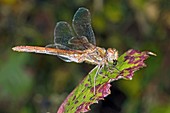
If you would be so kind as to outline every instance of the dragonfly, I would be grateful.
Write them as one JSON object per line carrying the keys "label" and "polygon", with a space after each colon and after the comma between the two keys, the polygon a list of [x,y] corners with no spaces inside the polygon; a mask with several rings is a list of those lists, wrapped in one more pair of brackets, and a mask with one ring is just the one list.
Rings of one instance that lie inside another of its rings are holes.
{"label": "dragonfly", "polygon": [[114,48],[110,48],[106,49],[101,47],[96,46],[96,42],[94,33],[92,28],[91,21],[91,16],[89,10],[83,7],[80,7],[76,12],[73,17],[72,24],[72,28],[67,22],[63,21],[57,22],[57,23],[54,30],[54,43],[50,44],[45,47],[33,46],[18,46],[11,48],[15,51],[22,52],[28,52],[39,53],[44,54],[55,55],[66,62],[73,62],[80,63],[84,62],[92,64],[97,66],[97,70],[94,79],[94,94],[95,92],[95,86],[96,78],[102,68],[103,70],[104,66],[106,66],[112,63],[114,67],[117,63],[118,55],[118,51]]}

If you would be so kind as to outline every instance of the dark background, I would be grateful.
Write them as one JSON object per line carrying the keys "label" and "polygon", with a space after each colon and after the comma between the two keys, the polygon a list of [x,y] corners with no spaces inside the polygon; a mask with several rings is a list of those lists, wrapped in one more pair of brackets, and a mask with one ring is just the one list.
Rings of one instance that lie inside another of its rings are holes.
{"label": "dark background", "polygon": [[92,24],[95,34],[98,46],[107,48],[110,47],[116,48],[121,55],[126,51],[131,48],[143,51],[144,50],[148,50],[157,54],[157,57],[151,57],[146,61],[147,67],[142,69],[135,73],[132,81],[120,80],[113,83],[112,94],[104,101],[100,101],[98,105],[96,104],[91,106],[92,110],[91,113],[143,113],[170,113],[170,30],[170,0],[96,0],[32,0],[1,0],[0,3],[0,113],[46,113],[47,111],[54,113],[66,97],[94,66],[84,63],[80,64],[72,63],[67,63],[54,56],[43,55],[39,54],[21,53],[15,52],[11,50],[12,47],[18,45],[29,45],[44,46],[53,42],[53,32],[56,22],[63,20],[70,23],[75,12],[79,7],[85,7],[90,10],[92,18]]}

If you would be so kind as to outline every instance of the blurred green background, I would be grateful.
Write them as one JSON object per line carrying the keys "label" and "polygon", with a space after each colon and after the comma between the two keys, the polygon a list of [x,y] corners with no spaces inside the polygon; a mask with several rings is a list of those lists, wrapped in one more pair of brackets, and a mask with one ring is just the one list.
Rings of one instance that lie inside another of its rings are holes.
{"label": "blurred green background", "polygon": [[[56,22],[63,20],[70,23],[75,12],[80,7],[85,7],[90,10],[92,18],[92,24],[95,34],[98,46],[107,48],[110,47],[116,48],[119,52],[121,54],[131,48],[143,51],[144,50],[148,50],[157,54],[157,57],[151,57],[146,61],[147,67],[142,69],[136,73],[132,81],[121,80],[114,82],[113,86],[119,90],[112,93],[117,94],[115,102],[115,96],[110,97],[107,101],[100,101],[98,105],[96,104],[91,106],[92,110],[91,113],[170,113],[170,30],[170,0],[87,0],[35,0],[1,0],[0,3],[0,113],[44,113],[49,112],[54,113],[66,97],[76,86],[83,78],[94,66],[84,63],[80,64],[72,63],[67,63],[54,56],[26,53],[19,53],[11,50],[12,47],[18,45],[29,45],[44,46],[53,42],[53,32]],[[113,100],[117,108],[113,106]],[[123,98],[119,96],[120,91]],[[110,103],[108,108],[107,103]]]}

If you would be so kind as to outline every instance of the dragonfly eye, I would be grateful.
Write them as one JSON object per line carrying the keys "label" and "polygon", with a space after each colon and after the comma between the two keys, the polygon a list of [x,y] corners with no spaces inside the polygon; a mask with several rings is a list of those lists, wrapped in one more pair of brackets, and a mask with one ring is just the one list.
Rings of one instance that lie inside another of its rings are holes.
{"label": "dragonfly eye", "polygon": [[113,66],[116,66],[117,64],[117,60],[113,60]]}

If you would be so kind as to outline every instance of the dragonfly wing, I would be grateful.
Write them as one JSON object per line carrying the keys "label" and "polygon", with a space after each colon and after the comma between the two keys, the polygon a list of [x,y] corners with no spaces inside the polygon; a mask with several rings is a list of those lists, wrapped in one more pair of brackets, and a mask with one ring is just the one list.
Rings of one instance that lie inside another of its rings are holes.
{"label": "dragonfly wing", "polygon": [[88,37],[82,36],[79,38],[73,38],[69,40],[69,43],[77,46],[77,48],[78,46],[80,50],[86,50],[84,49],[94,48],[95,46],[93,44],[89,43],[88,39],[86,38]]}
{"label": "dragonfly wing", "polygon": [[[60,23],[59,21],[56,25],[54,32],[54,44],[47,45],[47,47],[55,47],[60,49],[69,50],[84,50],[88,48],[82,44],[85,43],[84,41],[88,42],[88,39],[87,41],[82,38],[78,38],[74,36],[71,26],[66,22],[62,21]],[[74,43],[72,43],[73,41],[74,39]]]}
{"label": "dragonfly wing", "polygon": [[44,47],[53,48],[57,48],[66,50],[70,50],[70,48],[66,46],[59,44],[54,44],[56,43],[52,44],[49,44]]}
{"label": "dragonfly wing", "polygon": [[73,62],[68,58],[60,56],[57,57],[66,62]]}
{"label": "dragonfly wing", "polygon": [[91,18],[89,10],[85,8],[79,8],[75,14],[72,21],[72,25],[74,30],[78,36],[78,38],[82,38],[80,37],[83,36],[87,37],[88,40],[91,44],[96,45],[96,42],[93,30],[91,24]]}
{"label": "dragonfly wing", "polygon": [[73,62],[80,63],[84,61],[83,59],[83,61],[79,61],[79,57],[77,58],[73,56],[63,55],[58,55],[59,58],[66,62]]}
{"label": "dragonfly wing", "polygon": [[61,21],[62,22],[58,22],[55,27],[54,32],[54,42],[53,46],[55,46],[57,48],[61,49],[68,50],[72,48],[70,44],[69,46],[69,42],[68,44],[69,40],[73,37],[73,32],[70,26],[67,22]]}

